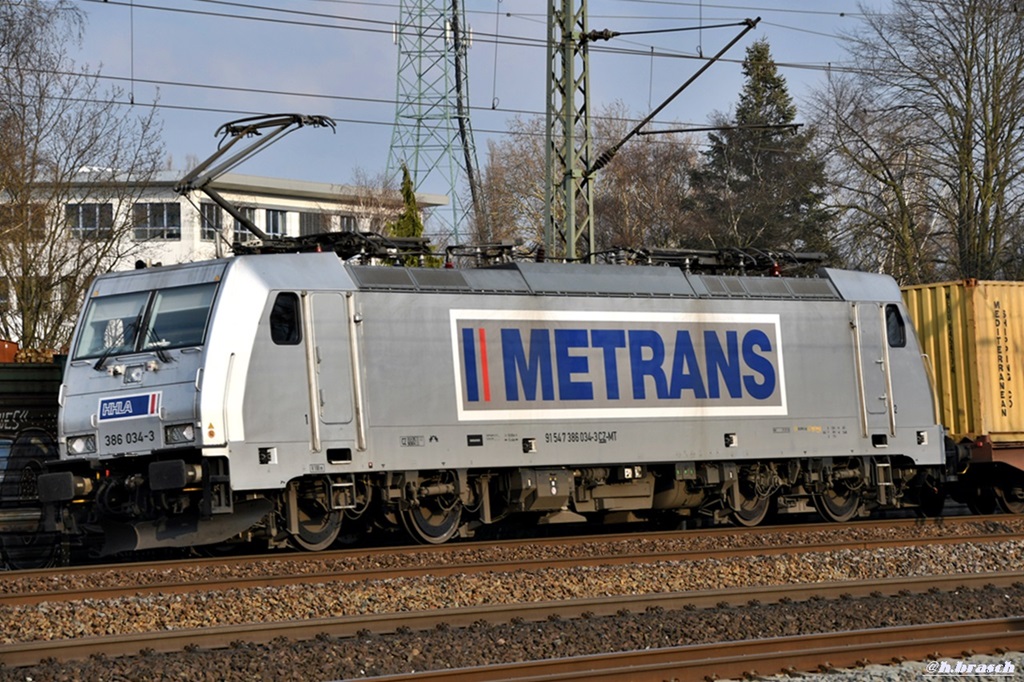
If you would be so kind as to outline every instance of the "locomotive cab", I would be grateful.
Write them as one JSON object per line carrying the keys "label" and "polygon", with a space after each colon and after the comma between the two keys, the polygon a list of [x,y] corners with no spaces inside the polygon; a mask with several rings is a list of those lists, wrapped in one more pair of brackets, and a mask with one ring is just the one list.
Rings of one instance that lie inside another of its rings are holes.
{"label": "locomotive cab", "polygon": [[[66,505],[58,522],[74,531],[101,530],[105,537],[104,553],[158,546],[190,546],[219,542],[254,527],[281,503],[284,534],[313,547],[323,543],[318,533],[324,514],[303,512],[305,498],[321,495],[322,482],[296,484],[283,496],[278,491],[311,474],[325,473],[324,457],[338,470],[350,463],[356,440],[353,429],[352,371],[348,337],[345,279],[331,283],[322,266],[329,262],[337,273],[337,257],[325,253],[320,259],[309,256],[268,256],[266,260],[242,258],[110,274],[94,282],[76,330],[61,395],[62,407],[59,428],[61,464],[40,479],[40,496],[46,503]],[[337,507],[351,488],[333,478],[327,485]],[[271,519],[261,532],[272,537],[283,534]],[[336,289],[328,293],[310,291],[318,279]]]}

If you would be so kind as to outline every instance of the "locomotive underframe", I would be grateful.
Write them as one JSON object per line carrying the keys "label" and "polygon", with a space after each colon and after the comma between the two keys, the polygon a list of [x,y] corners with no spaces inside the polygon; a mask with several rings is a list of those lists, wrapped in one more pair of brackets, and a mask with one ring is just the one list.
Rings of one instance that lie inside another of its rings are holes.
{"label": "locomotive underframe", "polygon": [[181,458],[131,458],[104,463],[101,470],[66,472],[68,488],[44,492],[53,500],[71,495],[61,514],[50,518],[53,529],[76,533],[103,532],[105,553],[169,546],[193,546],[235,541],[264,541],[271,547],[290,546],[313,551],[327,549],[339,539],[372,529],[405,529],[416,542],[441,543],[455,536],[472,536],[477,529],[517,515],[534,523],[670,521],[677,525],[686,518],[700,524],[757,525],[770,515],[816,512],[829,521],[846,521],[876,509],[917,508],[929,514],[941,511],[943,473],[901,456],[824,458],[813,457],[750,461],[693,461],[577,467],[532,467],[499,469],[415,470],[335,475],[310,475],[293,480],[281,490],[231,491],[228,460],[218,457],[202,458],[197,450]]}

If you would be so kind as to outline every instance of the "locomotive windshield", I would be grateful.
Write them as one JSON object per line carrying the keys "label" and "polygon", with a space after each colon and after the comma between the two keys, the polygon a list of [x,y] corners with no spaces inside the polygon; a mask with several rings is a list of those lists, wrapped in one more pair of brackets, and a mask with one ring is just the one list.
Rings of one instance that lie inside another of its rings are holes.
{"label": "locomotive windshield", "polygon": [[102,357],[133,352],[152,351],[202,345],[216,288],[216,282],[152,291],[135,292],[94,298],[89,303],[74,354],[75,359]]}

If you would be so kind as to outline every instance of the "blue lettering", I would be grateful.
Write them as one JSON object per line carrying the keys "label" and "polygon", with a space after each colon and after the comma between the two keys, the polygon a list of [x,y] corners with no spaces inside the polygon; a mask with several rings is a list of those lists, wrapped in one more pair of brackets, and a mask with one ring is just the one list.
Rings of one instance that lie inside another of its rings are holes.
{"label": "blue lettering", "polygon": [[[485,328],[499,340],[504,383],[504,404],[555,403],[568,406],[601,401],[593,407],[611,407],[614,403],[632,408],[675,405],[682,407],[700,404],[719,407],[751,405],[756,401],[779,401],[781,352],[775,345],[775,325],[754,328],[740,317],[734,323],[697,319],[691,322],[640,321],[641,328],[591,328],[588,323],[563,320],[509,320],[490,327],[465,327],[458,329],[465,403],[479,410],[482,402],[491,398],[482,370]],[[141,407],[124,400],[101,404],[101,413],[110,419],[138,413]]]}
{"label": "blue lettering", "polygon": [[624,330],[591,330],[591,343],[593,347],[602,349],[607,399],[612,400],[619,400],[618,369],[616,351],[617,349],[626,347],[626,336]]}
{"label": "blue lettering", "polygon": [[753,329],[744,336],[742,347],[744,361],[748,368],[761,375],[762,381],[758,382],[754,376],[750,375],[743,376],[743,383],[748,393],[755,399],[764,400],[774,394],[776,386],[776,373],[774,367],[769,359],[757,353],[755,349],[763,351],[772,351],[771,341],[762,330]]}
{"label": "blue lettering", "polygon": [[680,399],[683,390],[692,390],[696,399],[703,399],[707,398],[703,380],[689,331],[683,330],[677,331],[671,374],[671,386],[668,397],[675,399]]}
{"label": "blue lettering", "polygon": [[719,337],[714,331],[706,330],[704,334],[704,338],[708,384],[708,396],[714,400],[720,397],[720,380],[724,379],[727,391],[731,398],[740,398],[742,393],[737,331],[726,331],[726,338],[727,353],[722,347]]}
{"label": "blue lettering", "polygon": [[471,402],[479,402],[479,389],[477,375],[475,341],[473,328],[462,328],[463,346],[463,353],[464,359],[467,400]]}
{"label": "blue lettering", "polygon": [[[656,394],[659,399],[664,399],[668,397],[668,387],[666,378],[662,368],[665,356],[664,341],[658,333],[652,330],[630,330],[628,334],[629,340],[630,365],[634,399],[641,400],[646,399],[646,388],[644,378],[650,376],[654,381]],[[650,357],[644,358],[645,350],[650,351]]]}
{"label": "blue lettering", "polygon": [[574,348],[588,348],[588,335],[585,329],[556,329],[554,334],[555,344],[555,354],[558,377],[559,399],[564,400],[593,400],[594,396],[593,385],[590,381],[572,381],[572,374],[585,374],[589,372],[589,362],[587,356],[571,355],[570,350]]}
{"label": "blue lettering", "polygon": [[523,346],[520,330],[513,328],[502,328],[501,336],[506,401],[519,401],[519,380],[522,379],[524,399],[530,401],[536,400],[538,379],[541,385],[541,396],[544,401],[554,401],[554,389],[549,329],[530,329],[529,361]]}

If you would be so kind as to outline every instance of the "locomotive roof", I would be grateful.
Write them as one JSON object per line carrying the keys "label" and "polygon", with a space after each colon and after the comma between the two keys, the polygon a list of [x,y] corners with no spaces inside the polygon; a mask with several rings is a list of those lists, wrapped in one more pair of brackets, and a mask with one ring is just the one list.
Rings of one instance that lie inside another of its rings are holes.
{"label": "locomotive roof", "polygon": [[431,269],[352,265],[346,266],[360,290],[527,294],[547,295],[606,296],[839,300],[843,298],[824,270],[820,277],[803,278],[708,275],[698,275],[670,267],[583,264],[573,265],[547,263],[515,262],[497,266],[475,269]]}
{"label": "locomotive roof", "polygon": [[724,299],[831,300],[894,302],[901,300],[899,287],[890,276],[821,267],[816,277],[783,277],[698,274],[667,266],[539,263],[519,261],[490,267],[463,269],[422,268],[343,264],[331,253],[246,256],[102,275],[94,286],[93,295],[181,285],[218,279],[236,265],[257,276],[268,288],[337,288],[367,291],[604,297]]}

